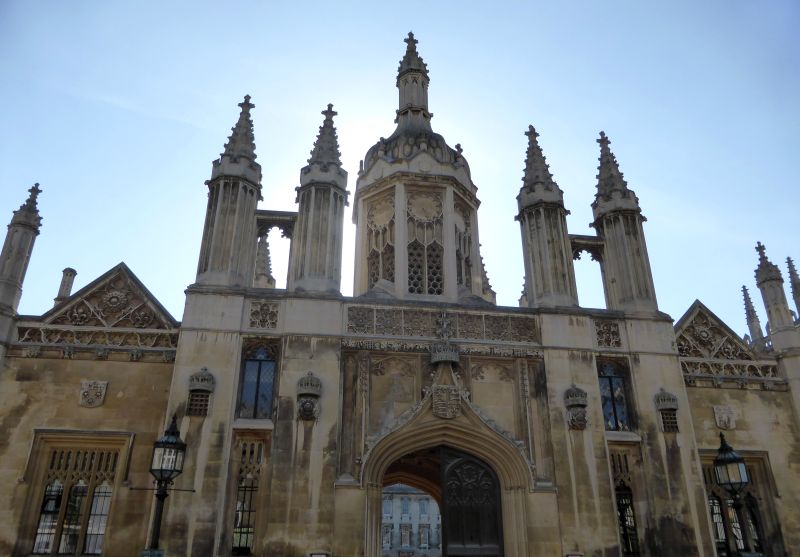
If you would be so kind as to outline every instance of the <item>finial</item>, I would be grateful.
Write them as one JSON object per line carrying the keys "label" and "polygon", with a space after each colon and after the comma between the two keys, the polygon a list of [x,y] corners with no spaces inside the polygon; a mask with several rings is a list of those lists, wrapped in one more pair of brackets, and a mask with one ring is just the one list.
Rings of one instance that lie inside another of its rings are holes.
{"label": "finial", "polygon": [[232,133],[229,137],[224,149],[222,156],[227,156],[234,161],[241,157],[246,158],[254,162],[256,158],[253,128],[253,123],[251,119],[250,110],[256,106],[250,102],[250,95],[245,95],[243,102],[237,104],[241,109],[239,118],[235,126],[231,129]]}
{"label": "finial", "polygon": [[419,55],[416,46],[419,42],[414,37],[413,32],[409,32],[407,38],[403,40],[407,45],[406,51],[398,69],[398,78],[405,73],[409,71],[417,71],[422,73],[426,78],[428,77],[427,66]]}
{"label": "finial", "polygon": [[545,189],[552,190],[558,188],[549,169],[546,159],[538,142],[539,135],[533,125],[529,125],[528,130],[524,133],[528,138],[528,145],[526,154],[524,174],[522,179],[525,187],[532,190],[538,185],[543,185]]}
{"label": "finial", "polygon": [[615,190],[627,190],[627,183],[624,179],[624,175],[620,170],[616,157],[610,149],[610,140],[607,136],[604,131],[600,131],[599,137],[596,141],[600,146],[600,152],[598,172],[598,195],[608,195]]}
{"label": "finial", "polygon": [[338,140],[335,128],[333,122],[333,116],[337,116],[337,112],[333,111],[333,105],[329,103],[326,110],[320,113],[325,116],[322,126],[320,126],[317,139],[311,152],[311,156],[308,160],[308,164],[317,163],[326,166],[329,164],[341,165],[340,153],[338,149]]}
{"label": "finial", "polygon": [[765,246],[759,241],[758,241],[755,248],[759,255],[759,260],[762,261],[766,261],[765,248]]}
{"label": "finial", "polygon": [[744,302],[745,307],[746,317],[749,320],[756,315],[754,306],[751,299],[749,292],[746,286],[742,285],[742,290]]}
{"label": "finial", "polygon": [[39,186],[39,183],[35,183],[28,191],[29,193],[29,197],[20,209],[25,209],[32,212],[37,210],[37,204],[38,194],[42,191]]}

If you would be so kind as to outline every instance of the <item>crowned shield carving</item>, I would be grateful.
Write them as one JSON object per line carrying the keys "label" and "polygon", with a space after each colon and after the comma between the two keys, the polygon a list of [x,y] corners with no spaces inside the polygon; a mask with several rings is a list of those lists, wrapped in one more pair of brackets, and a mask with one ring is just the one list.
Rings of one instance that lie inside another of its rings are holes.
{"label": "crowned shield carving", "polygon": [[452,419],[458,417],[461,413],[461,396],[459,388],[453,385],[434,385],[432,388],[432,411],[435,416],[445,419]]}
{"label": "crowned shield carving", "polygon": [[89,408],[98,407],[102,405],[104,401],[107,389],[108,381],[82,381],[81,383],[79,404],[80,406]]}
{"label": "crowned shield carving", "polygon": [[720,429],[728,430],[735,429],[736,425],[736,414],[734,409],[730,406],[713,406],[714,415],[716,424]]}

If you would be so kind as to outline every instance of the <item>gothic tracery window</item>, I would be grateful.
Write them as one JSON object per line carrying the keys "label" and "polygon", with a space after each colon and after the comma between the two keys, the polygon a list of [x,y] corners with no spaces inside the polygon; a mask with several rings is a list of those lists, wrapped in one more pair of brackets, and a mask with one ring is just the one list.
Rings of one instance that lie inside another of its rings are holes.
{"label": "gothic tracery window", "polygon": [[441,194],[429,192],[411,192],[408,197],[408,243],[407,247],[408,261],[408,293],[416,294],[439,295],[443,293],[444,285],[443,260],[444,255],[442,225],[443,221]]}
{"label": "gothic tracery window", "polygon": [[367,211],[367,272],[368,288],[373,288],[378,281],[382,279],[391,282],[395,280],[394,215],[394,202],[392,196],[385,196],[372,202]]}
{"label": "gothic tracery window", "polygon": [[47,480],[41,493],[31,553],[38,555],[101,555],[103,550],[115,481],[120,458],[119,448],[105,447],[92,447],[90,442],[84,447],[67,446],[46,448],[47,464],[44,472]]}
{"label": "gothic tracery window", "polygon": [[615,431],[628,431],[632,429],[632,424],[630,408],[628,402],[627,372],[620,363],[613,361],[598,361],[599,382],[604,420],[606,430]]}
{"label": "gothic tracery window", "polygon": [[276,377],[277,360],[274,347],[263,345],[245,351],[245,357],[243,365],[237,409],[237,418],[268,419],[272,417],[274,392]]}

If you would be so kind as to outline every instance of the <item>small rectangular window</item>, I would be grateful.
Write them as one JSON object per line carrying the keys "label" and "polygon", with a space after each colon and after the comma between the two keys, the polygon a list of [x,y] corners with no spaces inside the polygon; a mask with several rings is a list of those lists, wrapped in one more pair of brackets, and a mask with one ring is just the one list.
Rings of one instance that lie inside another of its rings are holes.
{"label": "small rectangular window", "polygon": [[662,425],[663,432],[668,432],[670,433],[679,431],[678,426],[677,415],[677,411],[673,409],[665,409],[661,411]]}
{"label": "small rectangular window", "polygon": [[199,390],[190,391],[187,407],[186,415],[191,416],[200,416],[202,417],[207,416],[209,407],[211,392]]}

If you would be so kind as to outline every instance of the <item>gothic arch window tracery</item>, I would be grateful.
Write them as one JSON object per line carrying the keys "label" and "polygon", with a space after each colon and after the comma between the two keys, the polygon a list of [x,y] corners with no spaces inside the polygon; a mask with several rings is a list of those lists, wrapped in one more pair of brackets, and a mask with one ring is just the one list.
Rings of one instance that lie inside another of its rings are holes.
{"label": "gothic arch window tracery", "polygon": [[378,281],[383,279],[393,283],[395,279],[395,266],[394,262],[395,254],[395,228],[394,201],[392,195],[386,195],[370,203],[367,213],[367,226],[368,230],[367,237],[367,264],[368,288],[373,288]]}
{"label": "gothic arch window tracery", "polygon": [[408,293],[416,294],[441,295],[444,290],[443,260],[444,256],[442,227],[443,219],[441,194],[434,192],[410,192],[408,198],[407,222],[408,228]]}

